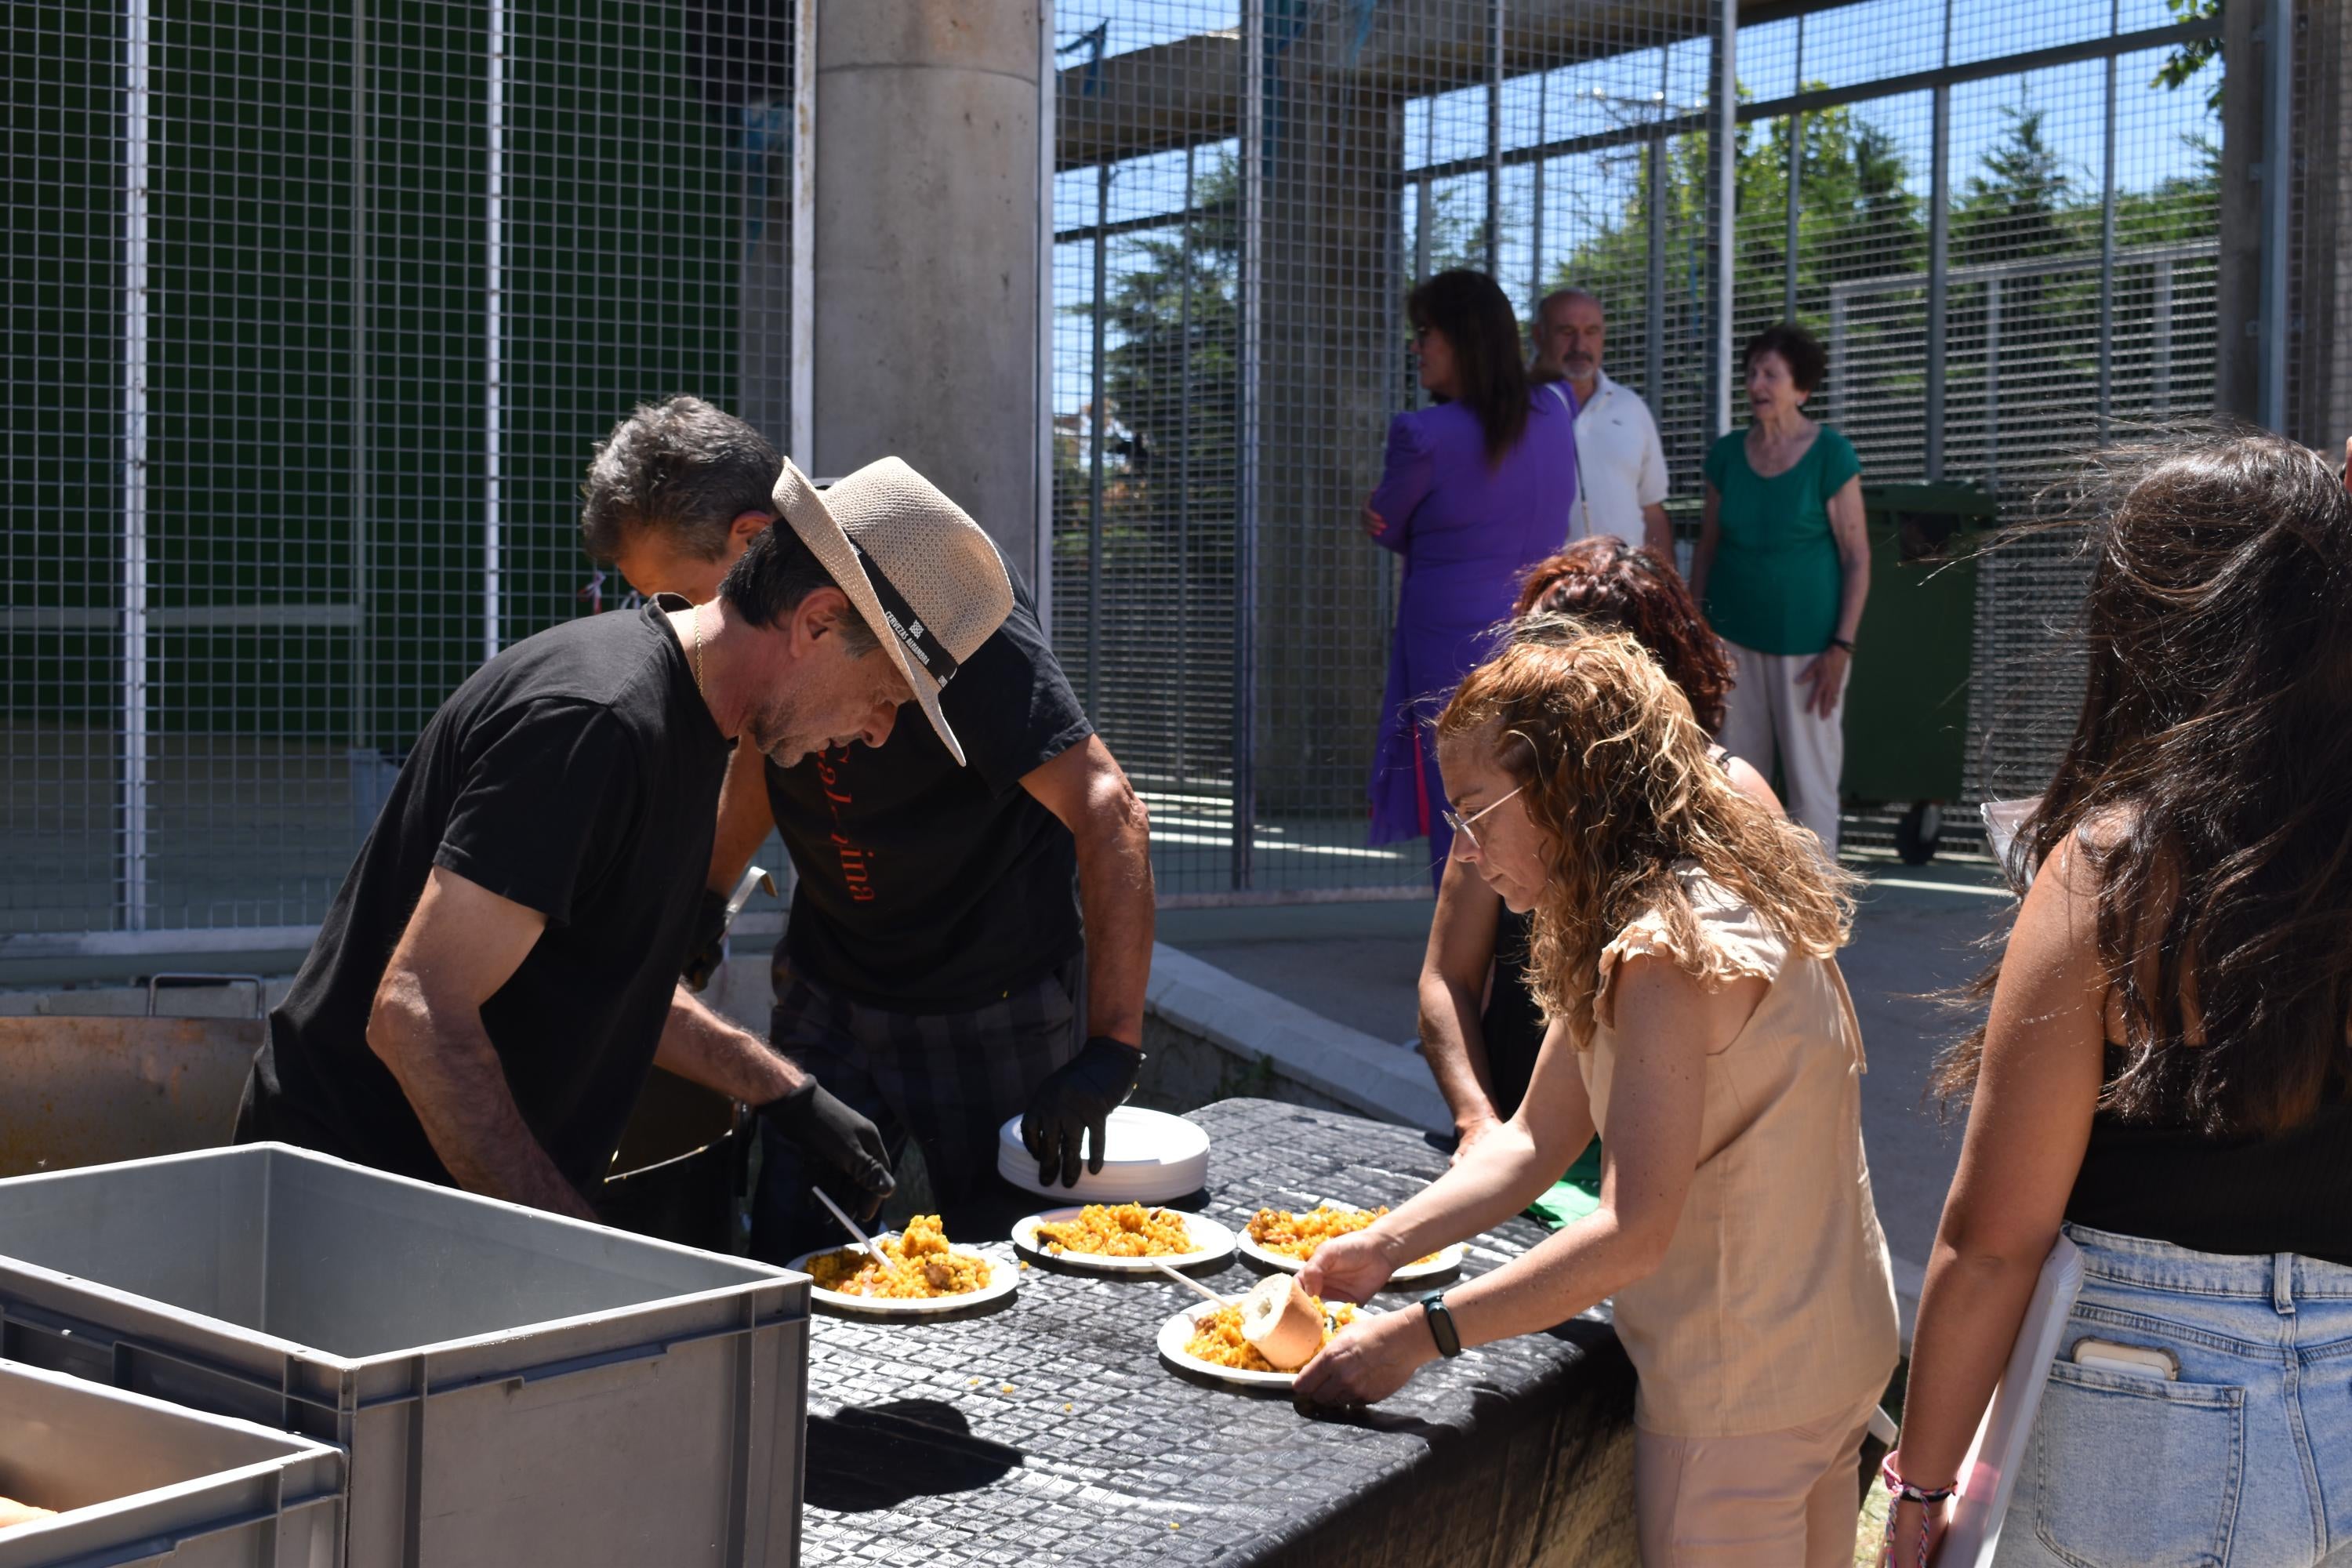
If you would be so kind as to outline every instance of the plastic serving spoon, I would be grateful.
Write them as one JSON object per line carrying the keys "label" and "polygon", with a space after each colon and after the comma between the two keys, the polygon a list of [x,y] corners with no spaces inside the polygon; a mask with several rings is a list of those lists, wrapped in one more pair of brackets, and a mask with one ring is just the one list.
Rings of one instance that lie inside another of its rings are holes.
{"label": "plastic serving spoon", "polygon": [[897,1265],[822,1188],[813,1184],[812,1191],[834,1216],[869,1253],[888,1273],[896,1274],[898,1270]]}

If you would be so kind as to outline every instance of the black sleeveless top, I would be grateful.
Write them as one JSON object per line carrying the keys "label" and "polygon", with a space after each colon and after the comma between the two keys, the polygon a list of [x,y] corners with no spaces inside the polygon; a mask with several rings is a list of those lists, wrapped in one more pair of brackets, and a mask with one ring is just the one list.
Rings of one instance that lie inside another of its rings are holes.
{"label": "black sleeveless top", "polygon": [[1486,1045],[1495,1110],[1499,1118],[1509,1119],[1523,1100],[1546,1030],[1546,1023],[1527,984],[1526,973],[1530,954],[1532,915],[1517,914],[1507,907],[1499,908],[1492,982],[1481,1021],[1481,1032]]}
{"label": "black sleeveless top", "polygon": [[2293,1253],[2352,1267],[2352,1101],[2337,1092],[2308,1122],[2282,1135],[2213,1137],[2188,1128],[2126,1123],[2103,1110],[2094,1120],[2089,1144],[2064,1212],[2065,1220],[2098,1230],[2158,1240],[2197,1251],[2230,1255]]}

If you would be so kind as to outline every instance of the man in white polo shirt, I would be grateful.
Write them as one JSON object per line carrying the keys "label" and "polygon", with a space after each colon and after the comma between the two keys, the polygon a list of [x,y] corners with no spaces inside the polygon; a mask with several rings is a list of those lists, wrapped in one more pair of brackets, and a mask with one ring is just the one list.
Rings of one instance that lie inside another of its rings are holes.
{"label": "man in white polo shirt", "polygon": [[1537,353],[1530,372],[1537,381],[1563,381],[1574,394],[1580,409],[1574,426],[1578,448],[1579,493],[1568,534],[1573,540],[1595,533],[1614,534],[1635,545],[1646,544],[1671,563],[1675,558],[1671,527],[1664,504],[1669,487],[1659,434],[1649,409],[1638,395],[1610,379],[1601,369],[1606,320],[1599,299],[1584,289],[1570,289],[1550,292],[1539,304],[1534,332]]}

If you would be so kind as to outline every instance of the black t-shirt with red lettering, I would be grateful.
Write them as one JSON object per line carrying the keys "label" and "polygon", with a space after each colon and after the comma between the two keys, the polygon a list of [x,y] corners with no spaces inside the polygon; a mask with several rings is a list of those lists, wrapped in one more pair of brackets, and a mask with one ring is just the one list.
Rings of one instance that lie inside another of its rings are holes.
{"label": "black t-shirt with red lettering", "polygon": [[878,750],[857,744],[821,753],[789,769],[765,768],[772,809],[798,877],[787,931],[776,952],[778,966],[867,1005],[911,1014],[959,1013],[982,1006],[1058,967],[1083,945],[1074,840],[1068,829],[1020,784],[1024,776],[1086,739],[1093,731],[1040,626],[1029,588],[1013,573],[1014,606],[1001,628],[961,667],[941,695],[941,706],[971,764],[960,768],[915,706],[901,708],[890,739]]}
{"label": "black t-shirt with red lettering", "polygon": [[281,1139],[417,1179],[450,1181],[399,1084],[365,1039],[369,1014],[386,963],[436,865],[548,917],[543,933],[480,1013],[521,1116],[561,1172],[584,1192],[601,1176],[651,1066],[705,879],[729,749],[696,688],[686,654],[662,615],[676,598],[626,613],[582,617],[505,649],[466,680],[426,725],[340,890],[255,1062],[240,1136]]}

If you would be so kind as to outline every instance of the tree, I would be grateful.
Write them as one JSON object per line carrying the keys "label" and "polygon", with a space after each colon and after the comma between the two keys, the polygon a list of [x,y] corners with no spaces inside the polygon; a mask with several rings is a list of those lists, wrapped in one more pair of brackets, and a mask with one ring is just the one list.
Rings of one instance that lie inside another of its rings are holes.
{"label": "tree", "polygon": [[[2189,84],[2207,66],[2221,57],[2220,37],[2204,37],[2180,44],[2168,56],[2150,84],[2176,90]],[[2167,6],[2177,23],[2215,19],[2221,16],[2222,0],[2167,0]],[[2206,94],[2207,108],[2218,116],[2222,107],[2225,78],[2216,73]]]}
{"label": "tree", "polygon": [[2045,110],[2021,104],[2000,109],[2006,128],[2002,141],[1980,155],[1980,169],[1966,182],[1953,215],[1954,258],[1957,261],[2010,259],[2062,253],[2082,243],[2081,220],[2085,204],[2077,198],[2075,184],[2043,134]]}

